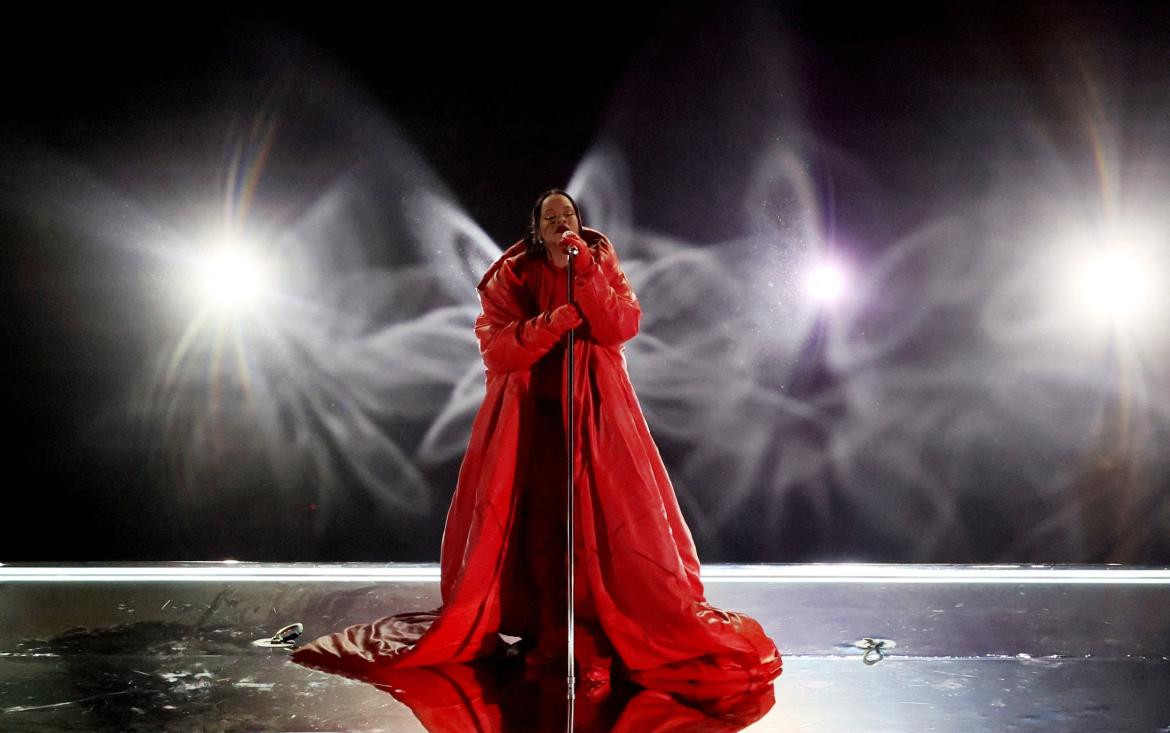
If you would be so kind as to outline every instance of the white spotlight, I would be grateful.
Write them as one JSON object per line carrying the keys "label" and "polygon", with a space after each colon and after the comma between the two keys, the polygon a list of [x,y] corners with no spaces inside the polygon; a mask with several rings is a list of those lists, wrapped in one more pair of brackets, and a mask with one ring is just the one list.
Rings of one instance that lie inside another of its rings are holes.
{"label": "white spotlight", "polygon": [[1151,295],[1150,266],[1135,251],[1123,249],[1110,249],[1086,259],[1081,265],[1077,280],[1078,293],[1083,304],[1097,312],[1115,318],[1122,318],[1134,315],[1145,305]]}
{"label": "white spotlight", "polygon": [[814,267],[810,272],[806,281],[806,289],[810,296],[819,301],[830,302],[837,300],[843,292],[846,282],[845,272],[837,263],[825,262]]}
{"label": "white spotlight", "polygon": [[263,265],[243,247],[233,241],[218,247],[207,256],[200,269],[200,282],[203,295],[212,304],[221,307],[238,307],[254,302],[263,292],[268,282],[268,275]]}

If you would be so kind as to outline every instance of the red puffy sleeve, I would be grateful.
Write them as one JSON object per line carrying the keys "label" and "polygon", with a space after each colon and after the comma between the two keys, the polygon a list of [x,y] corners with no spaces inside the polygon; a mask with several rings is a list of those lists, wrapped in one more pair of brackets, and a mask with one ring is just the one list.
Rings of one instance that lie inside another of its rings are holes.
{"label": "red puffy sleeve", "polygon": [[549,319],[550,312],[543,312],[533,316],[529,315],[534,306],[523,284],[517,261],[514,257],[505,261],[485,278],[479,289],[482,311],[475,321],[475,332],[487,372],[503,373],[528,369],[557,343],[563,333],[555,328]]}
{"label": "red puffy sleeve", "polygon": [[574,273],[574,299],[589,324],[592,339],[603,345],[617,345],[634,337],[638,332],[641,316],[641,308],[631,287],[620,266],[615,250],[606,237],[593,230],[586,230],[586,237],[591,240],[590,244],[595,261],[593,266],[578,273]]}

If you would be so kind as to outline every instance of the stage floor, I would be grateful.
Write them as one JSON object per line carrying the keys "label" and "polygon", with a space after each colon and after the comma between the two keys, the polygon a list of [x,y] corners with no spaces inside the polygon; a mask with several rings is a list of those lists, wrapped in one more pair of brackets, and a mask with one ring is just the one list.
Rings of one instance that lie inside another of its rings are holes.
{"label": "stage floor", "polygon": [[[712,566],[703,568],[710,603],[757,617],[784,654],[784,672],[767,697],[701,706],[619,684],[595,698],[577,693],[574,730],[769,731],[1170,731],[1170,570],[1111,567],[806,565]],[[450,694],[421,701],[405,677],[380,686],[307,669],[289,661],[287,650],[257,648],[250,643],[296,621],[304,624],[303,640],[400,611],[435,608],[439,603],[436,565],[277,565],[228,562],[59,566],[24,564],[0,567],[0,731],[348,731],[565,730],[567,717],[562,679],[527,681],[514,661],[426,673],[441,675]],[[895,642],[863,662],[862,640],[867,637]]]}

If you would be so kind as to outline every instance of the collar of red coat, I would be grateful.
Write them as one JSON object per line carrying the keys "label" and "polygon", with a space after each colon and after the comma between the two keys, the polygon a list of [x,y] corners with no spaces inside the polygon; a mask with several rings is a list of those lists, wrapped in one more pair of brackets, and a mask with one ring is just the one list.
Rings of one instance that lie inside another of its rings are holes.
{"label": "collar of red coat", "polygon": [[[501,255],[488,269],[477,286],[477,290],[482,291],[486,284],[496,272],[507,260],[524,254],[526,250],[526,241],[522,239],[506,249]],[[581,237],[591,246],[595,246],[606,237],[598,231],[587,227],[581,227]]]}

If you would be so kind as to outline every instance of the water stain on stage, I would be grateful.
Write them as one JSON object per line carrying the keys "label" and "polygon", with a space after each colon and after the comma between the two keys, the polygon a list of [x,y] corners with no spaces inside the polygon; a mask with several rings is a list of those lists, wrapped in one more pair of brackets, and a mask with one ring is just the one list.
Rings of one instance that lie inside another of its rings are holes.
{"label": "water stain on stage", "polygon": [[[938,568],[923,578],[887,565],[885,574],[837,573],[834,566],[713,568],[707,581],[710,601],[757,615],[785,652],[785,674],[765,689],[733,695],[700,690],[646,691],[616,678],[608,686],[578,686],[571,717],[573,731],[1168,731],[1170,721],[1170,571],[1018,569],[1018,573],[996,576],[996,569]],[[298,566],[239,565],[228,570],[193,564],[119,566],[136,572],[123,577],[94,567],[0,566],[0,731],[567,731],[570,713],[561,674],[526,677],[522,659],[506,657],[474,664],[391,671],[362,680],[322,673],[290,662],[287,650],[252,646],[291,621],[304,622],[306,638],[398,609],[423,608],[438,592],[426,572],[413,577],[376,566],[313,566],[320,574],[297,573]]]}

